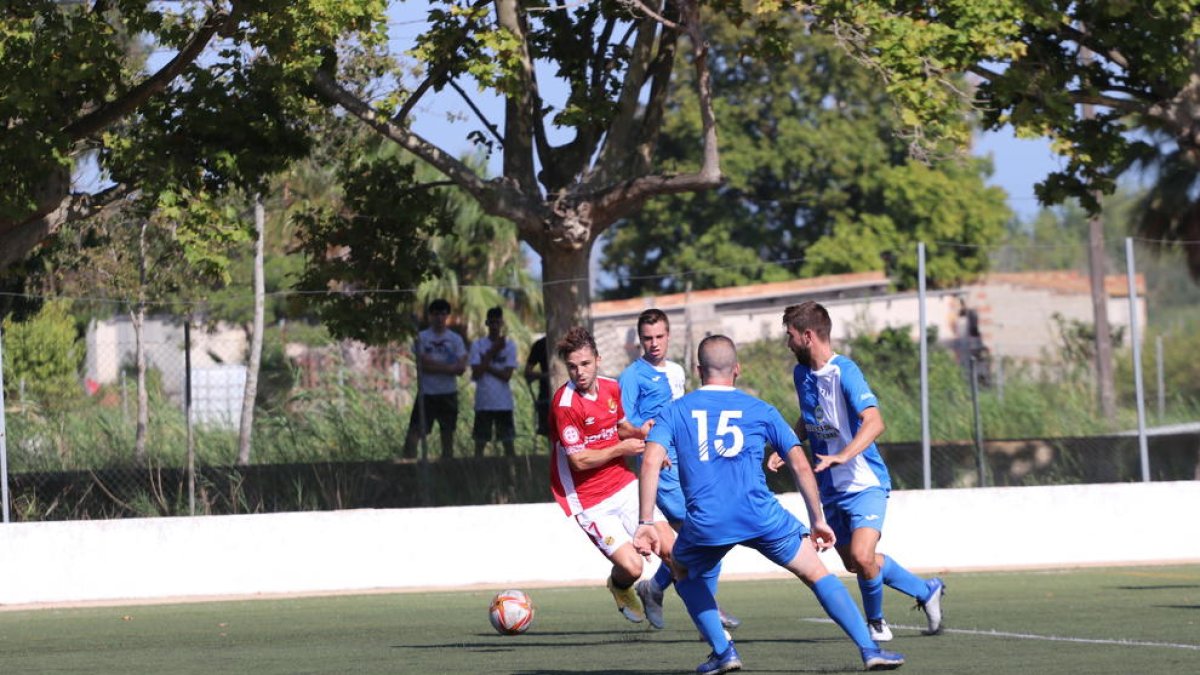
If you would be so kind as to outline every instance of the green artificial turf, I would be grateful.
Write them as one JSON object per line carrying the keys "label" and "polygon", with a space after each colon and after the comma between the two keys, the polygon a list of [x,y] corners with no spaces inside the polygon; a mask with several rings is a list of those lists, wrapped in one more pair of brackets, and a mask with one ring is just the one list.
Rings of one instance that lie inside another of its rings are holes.
{"label": "green artificial turf", "polygon": [[[667,591],[665,630],[653,631],[625,622],[599,579],[593,587],[529,588],[538,610],[531,631],[521,636],[498,636],[488,624],[487,604],[496,589],[456,592],[382,594],[161,605],[0,611],[0,673],[409,673],[630,674],[691,672],[708,653],[673,591]],[[1190,673],[1200,671],[1200,566],[950,574],[944,607],[947,632],[934,638],[919,634],[925,618],[906,596],[887,589],[884,608],[897,638],[885,646],[908,656],[903,673]],[[856,648],[824,615],[812,594],[797,579],[722,581],[720,604],[745,622],[734,637],[748,673],[850,672],[862,669]],[[852,596],[858,599],[857,584],[846,578]]]}

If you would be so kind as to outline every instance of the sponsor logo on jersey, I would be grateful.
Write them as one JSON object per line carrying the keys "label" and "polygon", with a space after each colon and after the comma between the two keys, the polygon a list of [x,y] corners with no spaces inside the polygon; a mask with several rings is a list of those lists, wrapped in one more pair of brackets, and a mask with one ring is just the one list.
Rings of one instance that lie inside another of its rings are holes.
{"label": "sponsor logo on jersey", "polygon": [[617,436],[617,427],[609,427],[596,434],[585,436],[583,440],[585,445],[590,445],[599,441],[611,439]]}

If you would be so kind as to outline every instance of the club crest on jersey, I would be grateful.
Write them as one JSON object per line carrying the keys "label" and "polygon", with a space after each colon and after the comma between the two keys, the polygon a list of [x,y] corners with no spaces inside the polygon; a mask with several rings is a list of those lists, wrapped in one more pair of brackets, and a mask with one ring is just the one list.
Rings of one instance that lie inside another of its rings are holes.
{"label": "club crest on jersey", "polygon": [[580,441],[580,432],[575,426],[568,426],[562,430],[563,441],[568,445],[577,445]]}
{"label": "club crest on jersey", "polygon": [[610,413],[615,413],[617,409],[618,405],[616,399],[610,397],[608,401],[608,409]]}
{"label": "club crest on jersey", "polygon": [[611,536],[606,536],[604,542],[605,540],[605,545],[610,547],[612,546],[614,542],[614,538]]}

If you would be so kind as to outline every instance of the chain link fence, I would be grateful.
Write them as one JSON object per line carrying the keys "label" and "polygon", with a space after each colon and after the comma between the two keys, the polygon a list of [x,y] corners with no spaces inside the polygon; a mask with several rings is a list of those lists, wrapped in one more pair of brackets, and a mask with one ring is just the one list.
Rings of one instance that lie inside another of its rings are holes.
{"label": "chain link fence", "polygon": [[[1112,349],[1112,388],[1103,391],[1093,344],[1094,316],[1082,244],[1072,265],[1029,270],[1045,251],[1008,248],[994,253],[994,270],[976,283],[957,288],[896,292],[882,274],[847,275],[618,301],[593,300],[590,320],[609,376],[640,355],[634,329],[638,312],[651,305],[666,311],[672,322],[672,357],[691,371],[691,353],[706,334],[725,333],[738,341],[744,373],[740,385],[777,406],[788,419],[798,414],[780,316],[787,304],[815,298],[833,315],[835,347],[858,361],[878,395],[888,429],[879,444],[900,489],[1142,481],[1139,425],[1145,421],[1150,480],[1193,480],[1200,469],[1200,373],[1191,356],[1200,322],[1197,288],[1177,281],[1184,265],[1169,255],[1146,256],[1132,283],[1138,302],[1131,304],[1129,276],[1114,269],[1105,283]],[[493,441],[478,455],[472,438],[474,386],[467,374],[458,378],[459,411],[450,458],[444,456],[437,433],[426,437],[415,460],[404,456],[403,447],[416,394],[416,369],[408,343],[379,347],[298,337],[318,332],[292,322],[267,327],[248,461],[239,459],[239,438],[247,375],[248,330],[236,325],[196,323],[187,331],[183,315],[152,314],[138,333],[130,316],[115,313],[91,320],[84,338],[72,344],[67,386],[52,387],[52,377],[34,367],[39,337],[5,325],[4,416],[10,518],[18,521],[542,501],[548,500],[549,441],[537,433],[536,390],[519,365],[510,383],[514,395],[515,457]],[[920,319],[923,310],[927,329],[928,475],[922,433]],[[1131,316],[1139,326],[1145,416],[1139,418],[1133,361]],[[452,323],[469,346],[484,330]],[[517,346],[521,366],[531,347],[523,340]],[[770,477],[777,490],[791,489],[782,476]]]}

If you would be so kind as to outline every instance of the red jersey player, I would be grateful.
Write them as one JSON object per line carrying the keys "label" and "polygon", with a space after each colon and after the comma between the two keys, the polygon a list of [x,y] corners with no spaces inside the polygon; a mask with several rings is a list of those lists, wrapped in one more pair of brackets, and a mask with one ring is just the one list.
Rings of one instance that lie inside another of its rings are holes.
{"label": "red jersey player", "polygon": [[[550,435],[555,449],[551,467],[551,486],[555,499],[613,565],[608,585],[623,616],[634,623],[644,620],[642,604],[633,586],[642,574],[643,558],[633,548],[632,537],[639,523],[636,477],[626,466],[625,456],[641,454],[645,447],[635,428],[625,419],[619,388],[615,380],[598,376],[600,359],[594,339],[585,329],[576,326],[557,345],[557,352],[566,364],[569,380],[555,392],[550,405]],[[674,532],[656,508],[653,523],[660,536],[673,543]]]}

